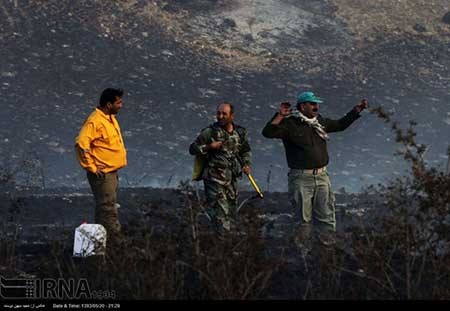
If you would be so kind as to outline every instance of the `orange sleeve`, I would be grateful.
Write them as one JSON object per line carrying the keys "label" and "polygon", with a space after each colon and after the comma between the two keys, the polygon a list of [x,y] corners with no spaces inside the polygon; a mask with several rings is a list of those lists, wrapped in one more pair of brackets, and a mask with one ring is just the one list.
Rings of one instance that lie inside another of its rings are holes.
{"label": "orange sleeve", "polygon": [[98,171],[91,153],[91,143],[96,137],[96,133],[95,126],[93,122],[86,122],[81,129],[79,134],[76,139],[75,146],[77,158],[81,167],[85,169],[94,173]]}

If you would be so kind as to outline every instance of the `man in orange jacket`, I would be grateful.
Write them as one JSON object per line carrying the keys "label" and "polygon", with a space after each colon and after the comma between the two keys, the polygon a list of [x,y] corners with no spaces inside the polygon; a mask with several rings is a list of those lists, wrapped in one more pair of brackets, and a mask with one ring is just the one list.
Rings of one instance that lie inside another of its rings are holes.
{"label": "man in orange jacket", "polygon": [[122,102],[123,90],[108,88],[103,91],[100,98],[99,105],[90,115],[85,121],[75,142],[75,146],[77,158],[82,168],[86,170],[88,180],[96,202],[95,218],[95,222],[104,226],[107,231],[107,238],[113,245],[119,243],[122,239],[121,227],[118,217],[118,205],[116,201],[118,185],[118,176],[117,171],[127,165],[126,151],[118,122],[115,116],[123,106]]}

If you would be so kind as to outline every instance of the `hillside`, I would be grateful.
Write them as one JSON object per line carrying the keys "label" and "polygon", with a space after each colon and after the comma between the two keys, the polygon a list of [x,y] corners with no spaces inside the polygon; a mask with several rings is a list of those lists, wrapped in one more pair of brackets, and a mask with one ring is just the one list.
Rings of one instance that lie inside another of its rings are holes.
{"label": "hillside", "polygon": [[[262,138],[260,131],[282,100],[294,101],[298,90],[312,89],[326,100],[321,108],[323,115],[338,119],[363,96],[368,98],[372,107],[382,106],[402,122],[413,119],[418,122],[418,138],[429,145],[426,157],[431,165],[441,168],[445,165],[448,140],[450,121],[449,99],[450,27],[448,20],[449,5],[447,0],[421,1],[399,1],[377,0],[373,5],[351,0],[292,1],[239,0],[159,1],[128,0],[112,1],[31,0],[27,1],[1,1],[0,6],[0,80],[2,112],[0,118],[0,159],[3,165],[17,172],[22,183],[43,184],[49,187],[88,185],[74,158],[73,142],[83,121],[96,104],[101,90],[112,85],[126,89],[125,105],[119,116],[129,156],[129,164],[121,176],[123,184],[129,186],[176,187],[179,181],[189,178],[193,159],[187,153],[188,146],[200,129],[213,121],[216,104],[224,99],[237,105],[237,122],[248,128],[253,150],[253,171],[257,180],[274,191],[285,191],[287,168],[281,143]],[[392,156],[396,148],[389,128],[370,114],[366,114],[343,133],[334,134],[330,143],[330,170],[334,185],[358,192],[361,186],[385,181],[404,173],[405,164]]]}

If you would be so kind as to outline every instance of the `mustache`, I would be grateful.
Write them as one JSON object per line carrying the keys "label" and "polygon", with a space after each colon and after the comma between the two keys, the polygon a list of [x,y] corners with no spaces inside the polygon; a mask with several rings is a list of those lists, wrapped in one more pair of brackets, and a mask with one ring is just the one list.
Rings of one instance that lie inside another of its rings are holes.
{"label": "mustache", "polygon": [[318,112],[318,108],[313,108],[312,111],[314,112]]}

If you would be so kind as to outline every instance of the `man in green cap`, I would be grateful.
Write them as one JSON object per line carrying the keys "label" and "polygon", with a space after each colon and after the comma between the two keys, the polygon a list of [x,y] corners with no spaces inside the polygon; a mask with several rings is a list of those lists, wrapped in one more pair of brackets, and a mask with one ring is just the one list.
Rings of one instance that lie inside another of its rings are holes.
{"label": "man in green cap", "polygon": [[206,211],[208,216],[211,220],[214,227],[219,231],[229,231],[232,229],[233,221],[237,207],[237,198],[238,194],[237,179],[242,175],[241,172],[248,174],[250,173],[251,150],[249,145],[247,132],[245,128],[239,126],[234,123],[234,108],[232,104],[226,102],[218,105],[216,114],[217,122],[203,129],[197,138],[190,146],[189,151],[191,155],[204,156],[206,163],[201,178],[204,182],[205,192],[208,206]]}
{"label": "man in green cap", "polygon": [[368,107],[368,102],[364,99],[342,118],[338,120],[327,119],[318,114],[319,106],[323,101],[312,92],[300,92],[297,97],[297,111],[292,111],[289,103],[281,103],[279,110],[267,124],[262,131],[262,135],[267,138],[280,138],[284,144],[289,171],[288,176],[288,194],[300,223],[295,241],[308,250],[311,237],[313,222],[319,241],[326,245],[334,244],[334,235],[336,228],[334,198],[326,166],[330,163],[327,149],[328,133],[342,131],[351,125],[354,121],[360,117],[360,112]]}

